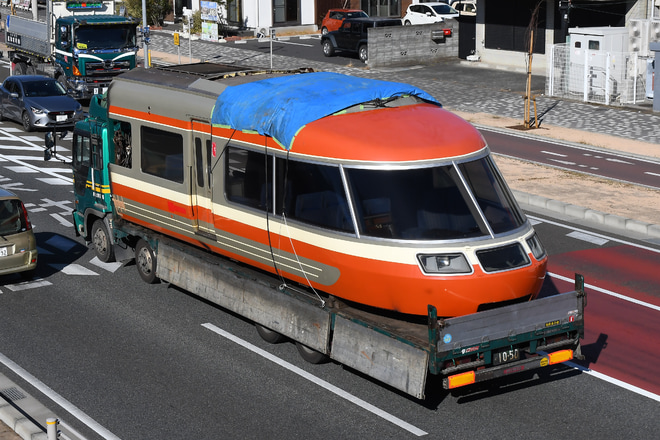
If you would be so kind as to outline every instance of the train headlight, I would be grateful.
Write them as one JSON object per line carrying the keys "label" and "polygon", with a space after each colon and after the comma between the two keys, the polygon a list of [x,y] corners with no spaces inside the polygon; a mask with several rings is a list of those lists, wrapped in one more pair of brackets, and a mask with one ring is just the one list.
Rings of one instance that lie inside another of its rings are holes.
{"label": "train headlight", "polygon": [[527,240],[527,243],[530,248],[535,259],[539,261],[546,257],[546,252],[540,240],[536,234],[535,234]]}
{"label": "train headlight", "polygon": [[434,274],[446,274],[471,273],[472,269],[464,255],[460,253],[453,253],[449,254],[440,254],[432,255],[418,254],[418,259],[425,273]]}

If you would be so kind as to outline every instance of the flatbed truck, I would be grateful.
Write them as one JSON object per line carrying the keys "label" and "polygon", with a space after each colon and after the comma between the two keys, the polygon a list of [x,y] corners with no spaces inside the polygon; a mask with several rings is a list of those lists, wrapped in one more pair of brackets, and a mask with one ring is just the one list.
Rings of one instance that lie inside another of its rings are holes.
{"label": "flatbed truck", "polygon": [[[216,132],[199,109],[214,106],[205,96],[222,97],[223,84],[248,82],[265,77],[278,78],[310,74],[301,72],[253,71],[230,66],[202,64],[149,69],[149,74],[137,70],[121,77],[121,84],[114,83],[106,95],[96,95],[91,101],[88,119],[75,124],[72,159],[74,178],[75,207],[73,216],[76,232],[92,245],[102,261],[134,259],[140,276],[149,283],[159,280],[175,285],[254,322],[261,337],[269,342],[294,341],[304,360],[315,363],[331,359],[418,399],[425,399],[430,376],[440,377],[443,388],[448,390],[581,358],[580,340],[584,335],[584,309],[586,302],[583,277],[576,275],[574,291],[512,303],[453,317],[438,316],[437,307],[428,304],[426,316],[412,316],[365,306],[313,288],[311,283],[282,276],[282,263],[277,274],[239,260],[238,254],[221,255],[212,249],[215,243],[228,242],[236,249],[240,237],[203,227],[204,190],[189,190],[196,182],[220,192],[218,204],[238,185],[220,190],[223,180],[235,176],[241,164],[221,146],[222,136],[203,137]],[[152,156],[165,150],[168,139],[185,143],[185,137],[170,137],[150,127],[160,110],[159,99],[170,112],[186,115],[192,122],[190,127],[171,118],[162,120],[199,139],[190,141],[199,154],[190,167],[179,168],[188,159],[172,156],[155,169]],[[253,132],[244,135],[236,130],[226,142],[244,145],[262,139]],[[45,160],[57,156],[56,136],[50,132],[46,138]],[[198,204],[195,223],[183,219],[189,211],[176,200]],[[250,199],[236,197],[236,203],[213,207],[226,216],[235,205]],[[251,205],[235,214],[245,217],[264,209]],[[178,188],[170,200],[157,201],[169,187]],[[132,201],[137,191],[154,191],[141,202]],[[133,99],[140,110],[126,110]],[[289,219],[286,228],[303,227]],[[152,153],[139,152],[141,141]],[[177,109],[166,105],[175,98]],[[147,204],[162,206],[158,212]],[[148,186],[153,180],[163,187]],[[535,255],[545,256],[536,248]],[[446,260],[436,259],[439,266]]]}

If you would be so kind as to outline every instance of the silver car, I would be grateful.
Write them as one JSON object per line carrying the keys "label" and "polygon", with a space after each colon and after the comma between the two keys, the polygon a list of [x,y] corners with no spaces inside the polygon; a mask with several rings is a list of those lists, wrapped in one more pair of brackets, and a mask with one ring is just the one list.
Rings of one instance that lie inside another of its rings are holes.
{"label": "silver car", "polygon": [[32,131],[36,129],[49,130],[54,129],[60,131],[72,129],[75,122],[84,117],[83,109],[80,103],[68,95],[63,86],[54,79],[46,76],[27,75],[9,76],[0,87],[0,120],[6,118],[22,123],[25,131]]}
{"label": "silver car", "polygon": [[0,275],[19,273],[26,279],[31,279],[37,266],[38,251],[33,229],[24,205],[16,195],[4,189],[0,189]]}

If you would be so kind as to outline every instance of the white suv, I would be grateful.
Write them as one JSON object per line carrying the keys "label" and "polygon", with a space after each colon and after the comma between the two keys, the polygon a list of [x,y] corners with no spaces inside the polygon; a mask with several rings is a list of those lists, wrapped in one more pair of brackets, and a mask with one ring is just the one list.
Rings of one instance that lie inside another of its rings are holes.
{"label": "white suv", "polygon": [[449,18],[458,18],[460,13],[446,3],[442,2],[438,2],[436,3],[424,3],[412,4],[408,6],[407,11],[402,20],[403,24],[406,25],[427,24],[432,23],[441,22]]}

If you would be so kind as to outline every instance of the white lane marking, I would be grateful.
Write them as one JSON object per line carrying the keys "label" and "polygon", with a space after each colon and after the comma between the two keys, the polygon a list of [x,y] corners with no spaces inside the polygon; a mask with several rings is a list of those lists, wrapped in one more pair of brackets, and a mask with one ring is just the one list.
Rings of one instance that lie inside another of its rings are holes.
{"label": "white lane marking", "polygon": [[63,180],[60,176],[56,178],[36,178],[34,179],[42,182],[50,186],[59,185],[63,186],[67,185],[71,185],[71,182]]}
{"label": "white lane marking", "polygon": [[90,259],[90,263],[96,266],[105,270],[113,273],[122,266],[122,262],[112,262],[108,263],[102,262],[99,258],[95,256],[91,261]]}
{"label": "white lane marking", "polygon": [[288,41],[278,40],[274,40],[282,44],[286,44],[299,46],[310,47],[315,47],[316,45],[301,43],[297,43]]}
{"label": "white lane marking", "polygon": [[573,166],[577,164],[575,162],[559,160],[555,159],[549,159],[550,161],[562,164],[563,165],[569,165]]}
{"label": "white lane marking", "polygon": [[601,237],[594,236],[594,235],[581,232],[577,231],[573,231],[566,235],[569,237],[577,239],[602,246],[603,245],[609,242],[609,240]]}
{"label": "white lane marking", "polygon": [[5,169],[7,169],[17,173],[36,173],[39,172],[31,168],[23,166],[6,166]]}
{"label": "white lane marking", "polygon": [[97,433],[103,438],[107,440],[120,440],[120,438],[101,425],[82,411],[28,372],[0,352],[0,361],[8,368],[24,380],[29,383],[54,402],[81,422]]}
{"label": "white lane marking", "polygon": [[61,215],[56,213],[51,213],[50,215],[56,220],[57,220],[59,224],[65,227],[71,227],[74,225],[71,222]]}
{"label": "white lane marking", "polygon": [[542,150],[541,153],[544,153],[550,155],[561,157],[568,157],[568,155]]}
{"label": "white lane marking", "polygon": [[651,399],[660,402],[660,395],[651,392],[644,389],[604,374],[581,366],[573,362],[569,361],[570,362],[564,362],[565,365],[580,371],[620,387]]}
{"label": "white lane marking", "polygon": [[[16,156],[0,155],[0,160],[10,161],[18,165],[21,165],[25,167],[31,168],[39,172],[50,176],[56,179],[60,179],[65,181],[69,183],[69,184],[73,182],[73,179],[70,177],[65,177],[58,174],[54,172],[47,168],[41,168],[37,166],[25,162]],[[31,157],[32,160],[36,160],[39,158]],[[43,158],[39,159],[43,162]]]}
{"label": "white lane marking", "polygon": [[79,275],[88,276],[98,276],[99,274],[89,269],[88,269],[81,265],[75,263],[66,265],[64,264],[59,264],[53,263],[48,265],[49,266],[67,275],[71,275],[75,276]]}
{"label": "white lane marking", "polygon": [[606,161],[618,163],[623,164],[635,165],[632,162],[626,161],[620,159],[610,158],[606,158]]}
{"label": "white lane marking", "polygon": [[660,177],[660,174],[651,172],[644,172],[644,174],[650,175],[658,177]]}
{"label": "white lane marking", "polygon": [[41,279],[37,279],[33,281],[29,281],[13,284],[4,285],[11,291],[16,292],[52,285],[52,283],[48,281]]}
{"label": "white lane marking", "polygon": [[[589,284],[585,283],[585,287],[605,294],[638,305],[657,311],[660,311],[660,306],[623,295],[612,291]],[[548,276],[565,281],[570,283],[574,283],[574,279],[566,277],[561,275],[548,272]]]}
{"label": "white lane marking", "polygon": [[428,434],[428,433],[388,413],[317,377],[257,347],[250,343],[235,336],[225,331],[210,323],[204,323],[202,326],[228,339],[273,362],[337,395],[383,419],[400,427],[418,436],[423,436]]}

